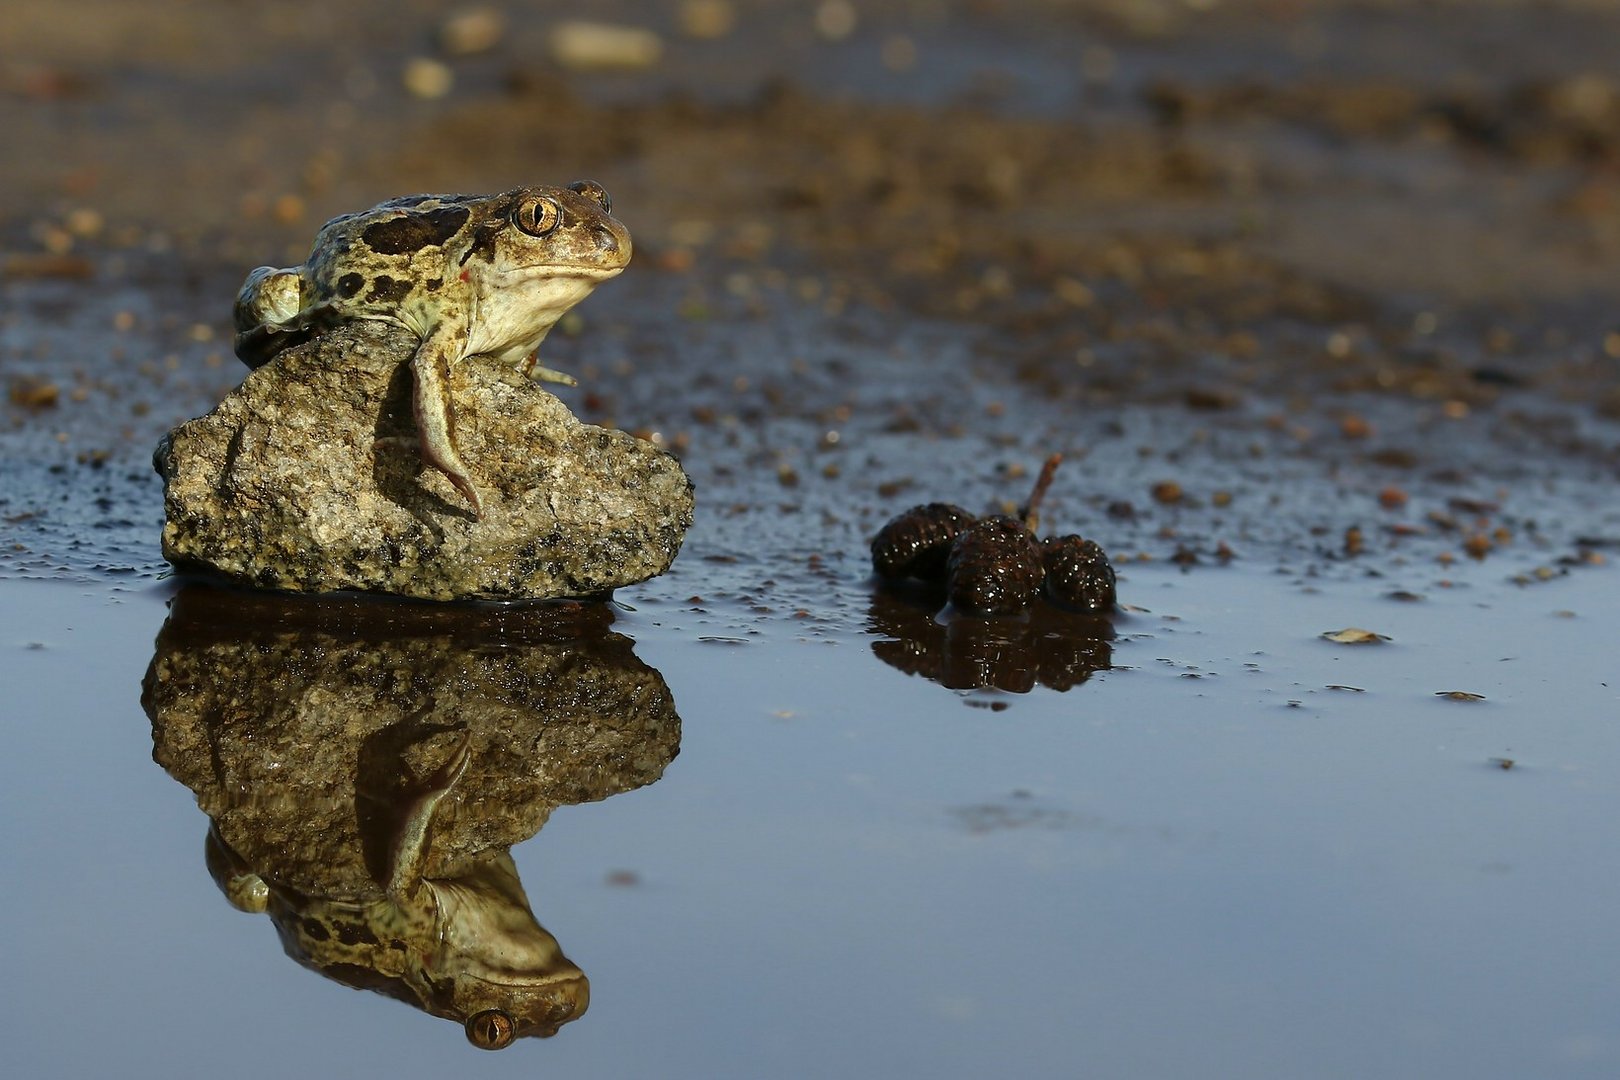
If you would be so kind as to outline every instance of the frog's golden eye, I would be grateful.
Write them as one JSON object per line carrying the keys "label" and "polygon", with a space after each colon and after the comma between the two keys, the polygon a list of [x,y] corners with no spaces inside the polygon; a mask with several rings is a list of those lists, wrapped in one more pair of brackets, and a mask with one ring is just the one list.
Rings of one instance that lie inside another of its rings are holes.
{"label": "frog's golden eye", "polygon": [[604,188],[598,182],[587,180],[582,180],[569,185],[570,190],[582,195],[597,203],[605,213],[612,213],[612,208],[611,198]]}
{"label": "frog's golden eye", "polygon": [[467,1021],[465,1027],[468,1040],[476,1047],[489,1050],[500,1050],[510,1045],[516,1037],[515,1023],[510,1015],[498,1009],[490,1009],[476,1014]]}
{"label": "frog's golden eye", "polygon": [[525,232],[538,237],[545,236],[556,227],[560,220],[561,212],[557,203],[550,199],[541,197],[527,200],[520,204],[513,213],[513,219],[517,226]]}

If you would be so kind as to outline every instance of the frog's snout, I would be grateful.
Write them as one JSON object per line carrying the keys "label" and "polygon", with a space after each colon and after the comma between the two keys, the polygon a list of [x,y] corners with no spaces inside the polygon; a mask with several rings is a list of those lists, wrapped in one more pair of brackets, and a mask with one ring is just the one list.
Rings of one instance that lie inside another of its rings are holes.
{"label": "frog's snout", "polygon": [[628,231],[616,222],[600,222],[593,227],[593,237],[599,252],[622,265],[629,262],[632,250],[632,246]]}

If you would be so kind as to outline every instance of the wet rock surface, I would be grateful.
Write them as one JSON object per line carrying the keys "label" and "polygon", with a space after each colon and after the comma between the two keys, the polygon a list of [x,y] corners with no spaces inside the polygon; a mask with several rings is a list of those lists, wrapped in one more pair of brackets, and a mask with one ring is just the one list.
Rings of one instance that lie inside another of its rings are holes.
{"label": "wet rock surface", "polygon": [[152,723],[155,760],[190,789],[229,847],[266,877],[305,892],[362,896],[379,894],[390,869],[385,839],[387,807],[405,804],[463,743],[468,765],[434,815],[434,844],[423,873],[451,874],[488,849],[509,847],[537,833],[556,806],[599,800],[655,781],[679,751],[680,719],[663,678],[634,655],[630,640],[608,630],[608,608],[599,604],[527,605],[519,608],[431,610],[409,605],[257,595],[193,586],[178,595],[143,683],[142,705]]}
{"label": "wet rock surface", "polygon": [[411,416],[408,358],[418,342],[407,330],[378,322],[357,322],[289,350],[253,373],[212,412],[178,427],[163,440],[153,461],[165,482],[164,556],[180,568],[207,570],[240,584],[298,592],[376,591],[423,599],[536,599],[596,595],[655,576],[669,567],[693,518],[692,484],[672,456],[630,435],[580,423],[555,396],[490,364],[464,363],[452,373],[460,450],[488,491],[483,519],[476,518],[445,477],[422,464]]}

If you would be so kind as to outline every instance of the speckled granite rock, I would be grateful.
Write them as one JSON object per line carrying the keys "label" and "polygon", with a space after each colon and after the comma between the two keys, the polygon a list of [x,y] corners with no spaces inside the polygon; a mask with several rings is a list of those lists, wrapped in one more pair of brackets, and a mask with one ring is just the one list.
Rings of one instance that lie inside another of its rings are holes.
{"label": "speckled granite rock", "polygon": [[411,416],[408,359],[417,341],[405,330],[382,322],[356,322],[288,350],[254,372],[210,414],[178,426],[161,442],[153,461],[165,483],[164,556],[181,569],[202,569],[249,586],[304,592],[368,590],[426,599],[523,599],[594,595],[655,576],[670,567],[693,517],[692,485],[673,457],[628,434],[581,424],[555,396],[495,364],[470,359],[452,371],[457,444],[483,495],[485,517],[477,519],[443,474],[420,463]]}

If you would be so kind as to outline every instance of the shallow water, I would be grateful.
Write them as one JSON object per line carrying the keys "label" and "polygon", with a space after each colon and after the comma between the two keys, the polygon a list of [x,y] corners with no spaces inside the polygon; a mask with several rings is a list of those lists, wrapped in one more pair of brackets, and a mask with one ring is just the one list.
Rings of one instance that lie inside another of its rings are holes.
{"label": "shallow water", "polygon": [[[563,807],[513,854],[538,919],[592,982],[590,1010],[543,1045],[523,1042],[477,1068],[511,1074],[785,1076],[909,1074],[1434,1076],[1610,1075],[1620,1047],[1620,995],[1609,976],[1620,954],[1609,908],[1620,866],[1604,825],[1620,810],[1619,670],[1589,616],[1614,610],[1620,582],[1605,568],[1522,589],[1478,576],[1400,603],[1375,581],[1318,583],[1235,568],[1189,575],[1147,566],[1128,571],[1116,632],[1114,665],[1067,693],[956,692],[885,665],[860,630],[805,635],[784,619],[744,638],[705,627],[743,614],[661,607],[655,586],[613,625],[666,681],[681,719],[679,754],[656,783],[594,803]],[[456,1027],[376,995],[352,992],[288,960],[265,918],[232,911],[202,863],[207,817],[156,764],[139,690],[173,587],[10,582],[1,638],[12,746],[2,765],[7,816],[10,1055],[26,1075],[172,1074],[173,1068],[249,1076],[304,1071],[465,1069],[470,1052]],[[1390,636],[1381,645],[1335,646],[1317,635],[1352,624]],[[1436,697],[1454,689],[1485,695],[1473,703]],[[95,1038],[63,1037],[88,1020]]]}
{"label": "shallow water", "polygon": [[[173,418],[204,409],[239,374],[208,364],[201,342],[152,393],[164,414],[149,410],[107,431],[108,410],[93,394],[84,408],[32,414],[5,433],[7,554],[0,569],[0,674],[11,691],[0,852],[11,867],[7,1041],[29,1075],[464,1069],[473,1053],[455,1024],[303,968],[284,952],[271,918],[234,911],[204,862],[210,822],[196,795],[154,763],[154,718],[166,722],[160,757],[194,783],[222,823],[286,763],[290,787],[320,786],[289,766],[299,756],[247,753],[320,743],[272,693],[344,716],[352,671],[397,670],[413,691],[353,719],[369,733],[405,730],[394,756],[430,773],[463,709],[473,734],[471,772],[498,757],[504,729],[519,763],[552,784],[526,802],[451,786],[439,841],[462,843],[485,808],[507,844],[535,919],[591,982],[590,1008],[545,1043],[526,1040],[475,1066],[498,1073],[939,1076],[1611,1076],[1620,1057],[1620,1013],[1608,976],[1620,952],[1606,902],[1620,880],[1607,826],[1620,799],[1613,652],[1620,579],[1601,557],[1618,529],[1602,455],[1551,444],[1613,445],[1615,425],[1563,412],[1544,395],[1444,418],[1431,401],[1352,401],[1384,433],[1365,442],[1299,439],[1261,395],[1217,413],[1135,402],[1106,409],[1047,394],[983,360],[949,324],[807,315],[775,296],[769,316],[679,327],[678,348],[663,346],[678,285],[659,278],[623,283],[642,315],[579,340],[642,361],[626,371],[586,372],[583,413],[621,414],[682,442],[701,512],[672,571],[619,595],[612,629],[651,675],[624,660],[570,660],[570,642],[514,632],[434,642],[396,606],[267,601],[191,637],[165,625],[175,583],[157,580],[158,488],[146,450]],[[1021,496],[1049,449],[1069,450],[1042,531],[1082,529],[1115,552],[1126,609],[1108,624],[1067,623],[1054,632],[1067,652],[1034,667],[1027,646],[1054,631],[1044,620],[977,633],[866,581],[865,540],[885,516],[912,502],[949,498],[976,509]],[[639,685],[666,687],[681,723],[662,725],[633,770],[569,716],[520,715],[530,697],[616,701]],[[143,678],[188,640],[222,646],[184,669],[207,676],[174,700],[212,703],[213,728],[142,710]],[[318,835],[360,818],[359,783],[305,805],[274,798],[275,825]],[[1501,535],[1487,559],[1454,558],[1464,535]],[[285,652],[274,636],[290,619],[325,628]],[[1322,632],[1362,626],[1391,640],[1339,646]],[[64,1016],[94,1018],[96,1039],[63,1038]],[[1187,496],[1172,504],[1147,493],[1174,477]],[[1378,450],[1409,448],[1417,466],[1383,465]],[[1367,551],[1344,552],[1344,529],[1363,528]],[[1398,483],[1411,503],[1392,510],[1378,503]],[[1197,556],[1185,574],[1169,560],[1178,547]]]}

